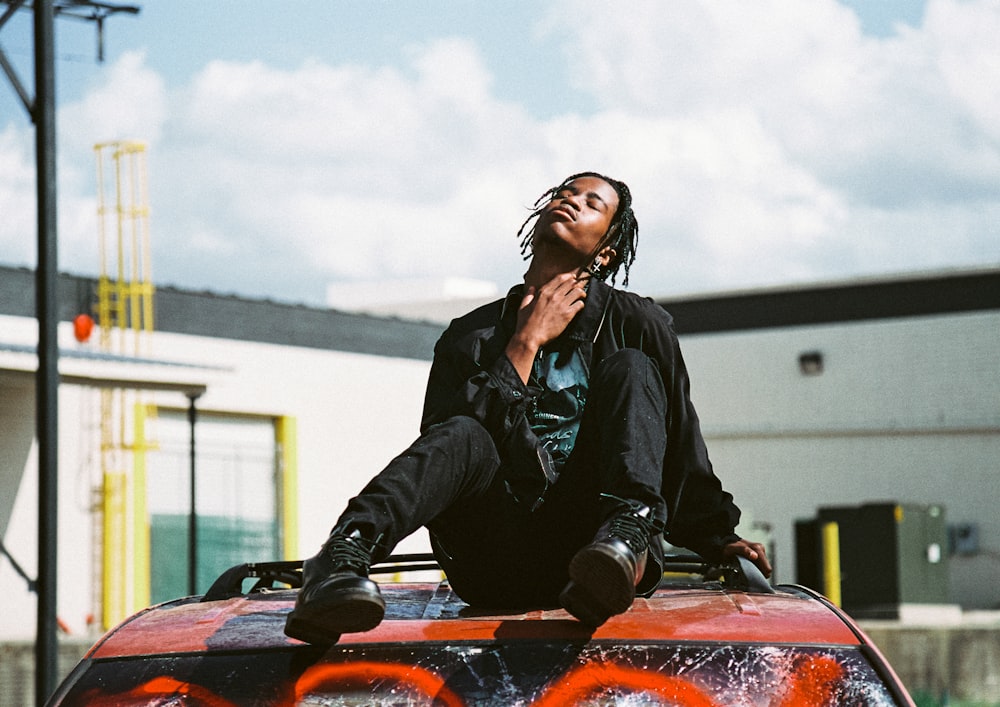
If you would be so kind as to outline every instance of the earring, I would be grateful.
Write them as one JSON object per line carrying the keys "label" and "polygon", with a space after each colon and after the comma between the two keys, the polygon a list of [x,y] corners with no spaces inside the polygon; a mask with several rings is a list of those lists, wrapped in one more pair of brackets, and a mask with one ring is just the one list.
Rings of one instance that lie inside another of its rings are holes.
{"label": "earring", "polygon": [[588,268],[588,272],[593,276],[598,276],[602,267],[602,262],[600,257],[596,257],[593,262]]}

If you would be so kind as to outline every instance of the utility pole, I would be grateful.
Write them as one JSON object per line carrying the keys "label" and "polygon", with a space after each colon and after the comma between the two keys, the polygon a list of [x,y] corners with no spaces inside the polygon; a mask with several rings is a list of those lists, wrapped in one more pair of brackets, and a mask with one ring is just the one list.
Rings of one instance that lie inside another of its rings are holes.
{"label": "utility pole", "polygon": [[32,117],[36,126],[37,224],[36,311],[39,325],[38,362],[36,385],[36,432],[39,448],[38,550],[39,554],[37,587],[38,609],[36,636],[36,704],[43,704],[55,689],[58,676],[57,602],[58,460],[58,328],[56,198],[56,158],[54,51],[54,18],[52,0],[34,0],[34,28],[36,97]]}
{"label": "utility pole", "polygon": [[97,21],[101,34],[104,16],[119,11],[137,13],[139,9],[85,0],[35,0],[29,5],[23,0],[5,0],[6,9],[0,16],[0,29],[20,9],[32,8],[34,19],[35,94],[33,99],[18,77],[15,68],[0,47],[0,67],[23,103],[36,129],[37,231],[36,312],[38,323],[38,366],[36,376],[36,435],[38,443],[38,576],[35,584],[37,596],[35,696],[36,704],[44,704],[55,689],[58,682],[57,583],[58,485],[58,314],[57,279],[55,79],[54,18],[57,13],[80,17],[77,12],[82,9],[89,13],[81,18]]}

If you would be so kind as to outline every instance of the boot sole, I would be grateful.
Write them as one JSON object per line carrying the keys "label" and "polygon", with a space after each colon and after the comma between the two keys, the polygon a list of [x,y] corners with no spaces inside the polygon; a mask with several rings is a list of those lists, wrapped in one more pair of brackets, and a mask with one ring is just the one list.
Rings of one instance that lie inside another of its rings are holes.
{"label": "boot sole", "polygon": [[339,592],[297,605],[286,619],[285,634],[293,638],[312,644],[331,645],[337,642],[343,633],[365,632],[375,628],[382,621],[385,611],[385,603],[379,594],[361,590]]}
{"label": "boot sole", "polygon": [[611,616],[625,612],[631,605],[635,596],[634,576],[628,561],[604,545],[596,544],[582,549],[573,558],[569,567],[570,582],[560,595],[560,605],[582,622],[594,627],[600,626]]}

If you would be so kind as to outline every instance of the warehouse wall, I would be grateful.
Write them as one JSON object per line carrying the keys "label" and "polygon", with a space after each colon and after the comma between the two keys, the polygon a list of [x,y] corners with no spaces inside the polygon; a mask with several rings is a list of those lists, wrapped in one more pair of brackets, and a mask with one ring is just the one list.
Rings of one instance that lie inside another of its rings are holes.
{"label": "warehouse wall", "polygon": [[[793,526],[796,518],[812,518],[818,506],[884,501],[945,505],[948,523],[967,522],[978,525],[981,550],[976,556],[950,558],[952,600],[972,609],[1000,607],[1000,588],[986,577],[995,577],[1000,565],[1000,516],[996,515],[994,498],[1000,484],[1000,312],[994,311],[687,336],[681,342],[692,377],[692,392],[718,475],[755,519],[773,524],[779,576],[783,582],[795,580]],[[806,376],[799,367],[802,352],[819,352],[823,361],[823,372]]]}
{"label": "warehouse wall", "polygon": [[[950,559],[950,598],[968,608],[1000,607],[996,578],[1000,554],[1000,522],[992,503],[1000,484],[1000,309],[863,319],[857,311],[851,321],[741,330],[680,334],[692,381],[692,393],[718,474],[750,517],[773,526],[778,580],[795,580],[794,520],[813,516],[819,506],[884,501],[944,504],[949,522],[969,522],[979,527],[980,553]],[[174,292],[173,331],[157,331],[153,348],[156,357],[193,364],[194,368],[177,368],[177,376],[201,375],[208,389],[197,404],[202,410],[295,417],[298,423],[299,501],[298,531],[302,556],[313,553],[349,497],[416,435],[435,327],[290,307]],[[59,615],[74,633],[85,632],[94,601],[92,503],[97,482],[98,402],[94,389],[66,384],[60,390],[60,538]],[[0,442],[6,530],[3,541],[32,577],[36,574],[37,458],[26,432],[33,428],[34,405],[32,377],[0,376]],[[0,615],[0,638],[33,637],[36,601],[8,561],[0,559],[0,580],[7,589],[8,609]],[[34,342],[34,322],[26,312],[6,317],[0,311],[1,344]],[[185,302],[194,298],[216,318],[200,318],[197,334],[183,333]],[[180,410],[189,403],[181,393],[156,393],[150,402]],[[803,352],[822,356],[822,372],[806,375],[799,365]],[[68,321],[59,328],[64,351],[86,348],[73,340]],[[275,321],[295,332],[295,346],[285,344]],[[399,333],[425,353],[418,357],[397,342]],[[249,331],[239,322],[252,322],[259,335],[235,336],[229,330]],[[30,354],[6,352],[2,358],[20,365]],[[426,547],[421,533],[404,550]],[[203,321],[216,321],[214,330],[203,331]],[[74,283],[86,300],[87,283]],[[211,306],[224,304],[225,317]]]}

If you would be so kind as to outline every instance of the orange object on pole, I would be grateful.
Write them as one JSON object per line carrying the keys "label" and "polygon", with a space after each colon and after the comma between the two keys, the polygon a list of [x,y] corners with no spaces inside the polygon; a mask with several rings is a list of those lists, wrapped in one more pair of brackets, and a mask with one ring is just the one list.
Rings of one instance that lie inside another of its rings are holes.
{"label": "orange object on pole", "polygon": [[73,320],[74,331],[74,335],[77,341],[83,343],[88,342],[92,333],[95,324],[93,318],[87,314],[80,314]]}

